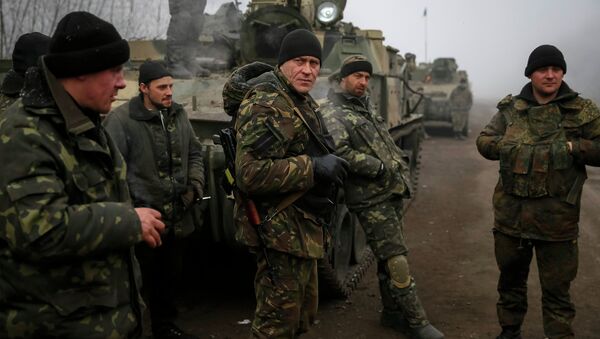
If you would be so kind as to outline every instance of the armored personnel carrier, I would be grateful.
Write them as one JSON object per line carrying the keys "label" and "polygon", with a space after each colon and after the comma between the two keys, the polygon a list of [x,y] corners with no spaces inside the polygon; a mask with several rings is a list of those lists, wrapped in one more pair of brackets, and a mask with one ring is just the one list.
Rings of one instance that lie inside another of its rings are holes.
{"label": "armored personnel carrier", "polygon": [[[454,58],[437,58],[431,63],[423,63],[419,65],[416,75],[420,78],[422,88],[425,99],[423,110],[424,116],[426,122],[435,122],[452,123],[451,112],[452,104],[450,100],[450,95],[455,88],[459,85],[461,79],[466,79],[468,82],[468,76],[466,70],[459,70],[456,62]],[[462,132],[463,136],[468,136],[468,120]]]}
{"label": "armored personnel carrier", "polygon": [[[281,41],[287,33],[298,28],[305,28],[315,32],[323,45],[323,58],[321,74],[311,94],[318,100],[325,98],[329,87],[329,75],[337,71],[346,57],[355,54],[364,54],[372,61],[374,73],[370,83],[370,94],[379,114],[387,120],[392,137],[406,153],[415,189],[418,175],[419,153],[423,133],[422,116],[413,112],[419,101],[408,85],[409,67],[396,48],[385,45],[383,33],[378,30],[364,30],[341,21],[347,1],[291,0],[252,0],[243,16],[237,9],[237,3],[224,4],[214,16],[205,18],[205,28],[199,40],[199,47],[196,60],[204,67],[212,71],[211,76],[184,80],[175,80],[174,100],[185,105],[195,130],[203,145],[207,182],[206,194],[212,197],[208,202],[206,217],[203,224],[205,234],[209,234],[213,241],[222,243],[233,248],[237,247],[234,237],[235,227],[232,218],[233,200],[227,197],[220,184],[225,165],[222,147],[213,143],[213,135],[230,124],[231,117],[224,113],[221,95],[223,86],[233,68],[256,60],[275,65]],[[342,204],[337,210],[335,221],[332,226],[333,242],[327,257],[319,264],[321,285],[330,295],[341,296],[349,295],[373,260],[373,256],[368,248],[363,231],[356,219]],[[164,59],[165,41],[130,41],[132,68],[127,71],[128,88],[120,93],[120,98],[125,101],[137,93],[137,65],[147,59]],[[221,19],[227,24],[218,24]]]}

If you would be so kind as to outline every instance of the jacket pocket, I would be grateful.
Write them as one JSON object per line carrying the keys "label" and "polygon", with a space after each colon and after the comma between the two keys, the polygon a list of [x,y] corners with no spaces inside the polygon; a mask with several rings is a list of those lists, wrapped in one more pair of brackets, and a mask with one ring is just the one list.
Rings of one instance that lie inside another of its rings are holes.
{"label": "jacket pocket", "polygon": [[573,164],[573,157],[570,155],[566,141],[557,141],[552,144],[552,162],[554,170],[562,170],[570,168]]}

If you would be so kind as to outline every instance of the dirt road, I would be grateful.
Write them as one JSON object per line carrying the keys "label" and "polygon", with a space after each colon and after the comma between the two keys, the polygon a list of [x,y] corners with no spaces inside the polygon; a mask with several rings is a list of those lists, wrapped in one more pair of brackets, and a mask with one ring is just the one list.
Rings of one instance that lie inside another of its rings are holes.
{"label": "dirt road", "polygon": [[[464,141],[454,140],[445,129],[428,130],[431,136],[424,144],[418,194],[405,218],[405,231],[410,249],[409,258],[412,273],[416,279],[420,296],[432,323],[444,332],[447,338],[495,338],[499,331],[495,313],[497,270],[494,259],[491,229],[493,219],[491,201],[492,192],[498,176],[497,169],[498,163],[485,160],[477,152],[474,141],[482,126],[489,121],[493,112],[493,104],[479,103],[473,108],[471,118],[471,137]],[[211,273],[208,293],[199,293],[185,302],[189,310],[182,312],[181,326],[214,338],[244,338],[248,337],[249,325],[243,321],[252,319],[253,305],[251,278],[246,274],[225,274],[225,280],[220,280]],[[596,318],[600,310],[600,184],[600,169],[590,169],[588,181],[585,186],[582,207],[579,274],[572,287],[573,300],[577,309],[575,328],[577,338],[600,338],[600,323]],[[380,303],[374,265],[349,300],[325,300],[320,303],[319,322],[303,339],[350,338],[404,338],[404,336],[379,326]],[[543,338],[540,302],[540,289],[534,264],[529,281],[529,309],[523,329],[523,338]],[[222,272],[238,271],[247,261],[234,260],[219,265]]]}

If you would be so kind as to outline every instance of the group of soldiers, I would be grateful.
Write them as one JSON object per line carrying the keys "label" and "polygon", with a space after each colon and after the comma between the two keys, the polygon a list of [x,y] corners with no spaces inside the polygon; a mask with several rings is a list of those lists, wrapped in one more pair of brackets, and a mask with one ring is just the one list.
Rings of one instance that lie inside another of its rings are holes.
{"label": "group of soldiers", "polygon": [[[197,338],[176,327],[175,284],[182,254],[178,242],[193,231],[193,220],[202,213],[197,203],[204,193],[204,169],[200,146],[183,107],[173,101],[173,73],[160,62],[148,61],[139,67],[139,94],[110,113],[117,91],[124,88],[123,65],[129,58],[129,48],[112,24],[86,12],[71,12],[61,19],[51,37],[31,33],[18,40],[13,57],[13,70],[0,89],[4,106],[0,120],[0,308],[1,337],[13,338],[131,338],[143,336],[142,316],[147,302],[154,338]],[[439,339],[445,336],[429,323],[409,269],[403,230],[402,202],[412,194],[404,156],[370,102],[368,87],[374,68],[364,55],[350,55],[331,79],[328,101],[319,107],[310,94],[321,68],[322,47],[314,33],[300,28],[287,34],[281,44],[276,67],[254,62],[235,71],[222,91],[226,111],[233,116],[236,139],[235,170],[237,239],[256,254],[257,268],[255,279],[256,307],[251,329],[253,338],[294,338],[307,331],[315,321],[318,303],[317,260],[324,256],[332,235],[328,233],[331,213],[343,188],[346,204],[359,219],[378,263],[377,274],[383,309],[380,323],[416,339]],[[567,68],[562,54],[555,46],[543,45],[532,51],[525,73],[531,80],[517,97],[508,96],[499,103],[498,112],[476,141],[479,151],[487,159],[500,160],[500,178],[494,194],[496,258],[500,269],[498,315],[502,331],[498,339],[521,338],[520,330],[526,310],[526,285],[532,253],[535,248],[542,286],[545,335],[549,338],[574,338],[572,323],[575,311],[569,297],[569,286],[577,271],[577,240],[581,190],[585,177],[585,165],[600,166],[600,112],[590,100],[582,99],[561,80]]]}

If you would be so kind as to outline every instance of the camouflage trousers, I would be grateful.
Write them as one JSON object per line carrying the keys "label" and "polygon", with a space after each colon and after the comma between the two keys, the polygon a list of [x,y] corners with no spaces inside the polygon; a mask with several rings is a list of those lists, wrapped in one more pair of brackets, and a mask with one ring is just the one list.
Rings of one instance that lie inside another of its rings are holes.
{"label": "camouflage trousers", "polygon": [[575,316],[575,309],[570,300],[569,288],[577,273],[578,265],[578,245],[576,240],[556,242],[524,239],[515,238],[496,231],[494,232],[496,261],[500,271],[500,276],[498,284],[499,300],[497,304],[497,313],[501,327],[520,327],[527,311],[527,281],[534,248],[539,272],[539,278],[542,290],[542,301],[543,323],[545,335],[549,338],[575,338],[571,324]]}
{"label": "camouflage trousers", "polygon": [[408,251],[405,242],[403,232],[403,203],[401,198],[393,198],[370,207],[354,211],[356,214],[365,232],[368,243],[378,261],[384,261],[391,257],[398,255],[406,255]]}
{"label": "camouflage trousers", "polygon": [[462,132],[466,126],[467,120],[467,119],[469,112],[464,110],[452,110],[451,115],[453,130],[455,132]]}
{"label": "camouflage trousers", "polygon": [[268,261],[273,267],[269,268],[263,251],[257,251],[257,272],[255,278],[256,309],[252,327],[252,338],[295,338],[300,334],[306,332],[315,319],[318,306],[318,294],[317,263],[316,259],[309,259],[297,257],[279,251],[267,250]]}

